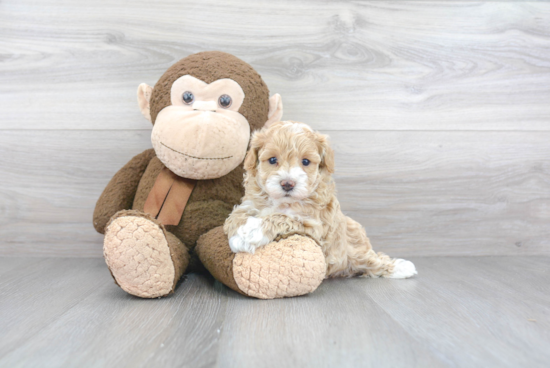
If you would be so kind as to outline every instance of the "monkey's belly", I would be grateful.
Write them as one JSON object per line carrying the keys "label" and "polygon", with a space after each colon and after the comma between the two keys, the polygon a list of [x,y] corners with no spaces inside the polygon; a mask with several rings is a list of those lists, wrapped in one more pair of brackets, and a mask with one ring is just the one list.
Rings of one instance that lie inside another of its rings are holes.
{"label": "monkey's belly", "polygon": [[199,237],[215,227],[222,226],[232,210],[233,206],[220,200],[212,200],[210,201],[189,201],[186,207],[181,220],[177,226],[166,226],[166,229],[172,233],[177,237],[189,248],[194,248]]}

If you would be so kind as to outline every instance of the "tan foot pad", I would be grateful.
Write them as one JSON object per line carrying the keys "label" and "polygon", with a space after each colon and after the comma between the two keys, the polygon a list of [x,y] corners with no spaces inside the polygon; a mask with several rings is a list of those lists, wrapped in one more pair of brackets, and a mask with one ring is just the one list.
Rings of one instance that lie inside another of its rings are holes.
{"label": "tan foot pad", "polygon": [[255,254],[245,253],[237,253],[233,261],[233,270],[234,278],[239,288],[245,293],[250,296],[262,299],[268,299],[290,297],[311,293],[317,288],[325,277],[326,267],[324,255],[320,247],[310,238],[295,235],[285,239],[271,243],[256,250]]}
{"label": "tan foot pad", "polygon": [[107,264],[118,285],[127,292],[133,295],[144,298],[153,298],[167,295],[173,290],[175,271],[166,238],[161,228],[153,222],[143,217],[125,216],[114,219],[107,228],[104,241],[104,256]]}

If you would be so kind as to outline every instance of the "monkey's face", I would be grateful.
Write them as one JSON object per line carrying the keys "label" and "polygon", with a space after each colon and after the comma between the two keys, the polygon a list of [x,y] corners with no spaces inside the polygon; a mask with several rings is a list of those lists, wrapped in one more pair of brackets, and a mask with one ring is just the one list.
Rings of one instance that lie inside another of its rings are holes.
{"label": "monkey's face", "polygon": [[248,64],[232,55],[217,51],[205,51],[185,57],[170,67],[161,77],[153,88],[143,83],[139,86],[137,96],[142,114],[154,125],[152,133],[152,144],[158,157],[166,167],[178,175],[187,178],[200,180],[218,178],[227,174],[240,165],[245,156],[251,132],[280,120],[283,112],[281,98],[277,93],[270,98],[268,89],[258,73]]}
{"label": "monkey's face", "polygon": [[170,95],[171,105],[164,108],[157,114],[152,133],[152,144],[158,157],[164,165],[176,174],[183,177],[197,180],[217,178],[227,174],[240,164],[245,156],[250,136],[250,126],[246,118],[238,112],[246,96],[238,83],[230,79],[221,79],[209,84],[189,75],[183,75],[172,84]]}

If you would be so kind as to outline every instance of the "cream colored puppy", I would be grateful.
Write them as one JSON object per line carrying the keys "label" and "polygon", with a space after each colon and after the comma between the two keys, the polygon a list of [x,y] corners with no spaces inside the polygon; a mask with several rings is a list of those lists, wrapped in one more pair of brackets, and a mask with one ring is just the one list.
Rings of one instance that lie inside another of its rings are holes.
{"label": "cream colored puppy", "polygon": [[328,137],[313,131],[307,124],[286,121],[276,123],[255,133],[251,141],[251,147],[245,159],[245,194],[241,205],[236,206],[224,224],[224,231],[228,236],[232,251],[254,253],[255,249],[269,243],[279,237],[295,233],[308,235],[319,243],[325,255],[327,266],[326,276],[330,277],[363,275],[372,277],[409,278],[417,273],[413,262],[400,259],[392,259],[384,254],[374,252],[365,231],[361,225],[341,212],[340,205],[336,197],[335,186],[331,176],[334,170],[334,154],[328,143]]}

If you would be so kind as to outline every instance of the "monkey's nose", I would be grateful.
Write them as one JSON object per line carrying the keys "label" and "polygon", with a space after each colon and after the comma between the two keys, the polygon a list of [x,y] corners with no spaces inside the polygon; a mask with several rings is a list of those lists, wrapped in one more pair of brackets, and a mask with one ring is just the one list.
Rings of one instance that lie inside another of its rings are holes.
{"label": "monkey's nose", "polygon": [[217,109],[217,103],[214,101],[195,101],[192,106],[194,111],[211,111],[215,112]]}
{"label": "monkey's nose", "polygon": [[284,180],[280,182],[281,186],[282,187],[284,191],[288,192],[292,190],[294,187],[296,182],[288,180]]}

